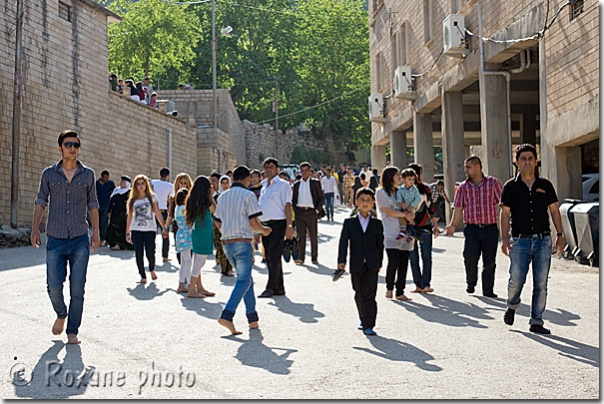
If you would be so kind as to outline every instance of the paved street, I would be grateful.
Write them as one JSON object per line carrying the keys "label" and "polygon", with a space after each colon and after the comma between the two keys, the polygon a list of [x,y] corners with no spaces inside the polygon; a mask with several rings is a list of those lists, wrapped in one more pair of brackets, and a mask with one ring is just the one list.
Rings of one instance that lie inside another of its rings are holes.
{"label": "paved street", "polygon": [[[292,261],[284,267],[287,296],[258,300],[260,330],[247,330],[243,306],[239,307],[234,323],[245,333],[233,338],[216,322],[236,279],[221,277],[212,257],[202,271],[204,286],[217,296],[204,299],[188,299],[175,291],[178,284],[176,255],[171,247],[172,262],[157,267],[158,280],[140,286],[133,251],[112,251],[104,246],[90,258],[80,345],[65,346],[66,336],[54,337],[50,331],[55,317],[45,287],[45,250],[31,247],[0,250],[0,325],[2,330],[0,398],[105,398],[302,399],[440,399],[501,398],[524,399],[599,399],[599,270],[553,258],[545,322],[552,331],[551,337],[528,333],[531,276],[527,282],[513,327],[503,324],[509,259],[499,252],[494,300],[466,293],[462,254],[463,234],[435,239],[433,255],[433,294],[410,294],[413,287],[409,270],[407,295],[414,298],[410,303],[384,299],[386,258],[380,275],[376,337],[365,337],[357,328],[358,322],[349,275],[334,283],[330,276],[336,264],[337,244],[341,223],[350,210],[338,209],[335,224],[320,222],[319,265],[296,266]],[[268,274],[258,255],[254,273],[256,295],[262,291]]]}

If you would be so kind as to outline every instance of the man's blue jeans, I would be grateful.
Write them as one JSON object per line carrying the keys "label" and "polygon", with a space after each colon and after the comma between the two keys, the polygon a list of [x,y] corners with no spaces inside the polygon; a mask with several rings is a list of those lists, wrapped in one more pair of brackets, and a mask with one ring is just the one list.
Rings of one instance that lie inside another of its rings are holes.
{"label": "man's blue jeans", "polygon": [[334,211],[334,193],[326,193],[324,194],[325,198],[325,207],[326,215],[328,219],[333,219]]}
{"label": "man's blue jeans", "polygon": [[243,298],[248,322],[253,322],[258,321],[258,315],[255,308],[256,300],[253,288],[252,268],[253,264],[253,249],[250,242],[237,242],[223,245],[224,251],[228,259],[236,270],[236,283],[229,299],[220,317],[232,322],[237,307]]}
{"label": "man's blue jeans", "polygon": [[[47,254],[46,258],[47,270],[47,290],[54,309],[59,319],[68,317],[66,334],[78,334],[78,330],[81,323],[84,299],[84,290],[90,251],[88,233],[78,237],[70,239],[59,239],[48,236],[46,246]],[[67,274],[67,265],[68,261],[70,270],[69,278],[70,286],[70,295],[69,312],[64,301],[63,287]]]}
{"label": "man's blue jeans", "polygon": [[[413,280],[417,288],[423,289],[430,286],[431,277],[432,257],[431,253],[432,249],[433,236],[432,232],[428,233],[421,232],[420,235],[422,243],[415,241],[415,245],[410,255],[410,265],[411,267]],[[419,249],[421,249],[421,256],[423,271],[420,270],[419,253]],[[428,227],[424,228],[428,230]],[[429,229],[431,229],[430,225]]]}
{"label": "man's blue jeans", "polygon": [[551,236],[546,235],[530,238],[524,238],[514,237],[510,239],[510,249],[509,253],[510,261],[507,307],[513,309],[517,309],[520,305],[521,300],[520,296],[524,285],[531,261],[533,270],[533,288],[531,308],[531,317],[528,324],[536,324],[543,325],[542,315],[545,310],[547,294],[547,284],[552,252],[552,241]]}

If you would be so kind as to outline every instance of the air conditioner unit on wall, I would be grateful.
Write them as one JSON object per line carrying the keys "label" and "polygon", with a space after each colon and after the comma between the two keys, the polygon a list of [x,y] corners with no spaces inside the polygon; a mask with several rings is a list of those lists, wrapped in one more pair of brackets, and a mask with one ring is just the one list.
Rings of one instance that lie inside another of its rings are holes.
{"label": "air conditioner unit on wall", "polygon": [[452,14],[443,19],[443,51],[445,55],[458,58],[462,58],[466,55],[470,53],[466,39],[464,17],[464,15],[458,14]]}
{"label": "air conditioner unit on wall", "polygon": [[400,98],[410,100],[415,100],[415,92],[413,89],[413,85],[411,69],[409,66],[400,66],[395,69],[394,77],[395,83],[394,90],[396,98]]}
{"label": "air conditioner unit on wall", "polygon": [[386,120],[384,116],[384,101],[383,97],[381,93],[372,93],[369,98],[369,117],[370,121],[375,122],[385,122]]}

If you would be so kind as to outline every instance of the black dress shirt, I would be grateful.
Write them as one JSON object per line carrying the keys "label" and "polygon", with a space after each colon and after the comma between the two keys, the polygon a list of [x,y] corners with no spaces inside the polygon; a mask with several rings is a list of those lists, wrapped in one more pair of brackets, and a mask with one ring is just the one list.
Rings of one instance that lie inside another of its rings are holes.
{"label": "black dress shirt", "polygon": [[545,232],[550,230],[548,210],[550,204],[559,202],[554,188],[551,182],[543,178],[538,176],[530,189],[522,180],[519,174],[514,178],[508,180],[503,187],[501,199],[501,205],[509,207],[511,212],[511,222],[512,236],[516,237],[520,234],[533,234]]}

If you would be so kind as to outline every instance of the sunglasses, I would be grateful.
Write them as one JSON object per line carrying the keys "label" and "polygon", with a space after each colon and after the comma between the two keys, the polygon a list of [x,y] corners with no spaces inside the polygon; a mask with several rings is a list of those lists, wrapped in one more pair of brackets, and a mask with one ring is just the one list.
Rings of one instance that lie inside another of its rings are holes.
{"label": "sunglasses", "polygon": [[79,149],[80,147],[80,143],[78,142],[65,142],[64,144],[63,142],[63,147],[68,148],[70,148],[75,147],[73,148]]}

